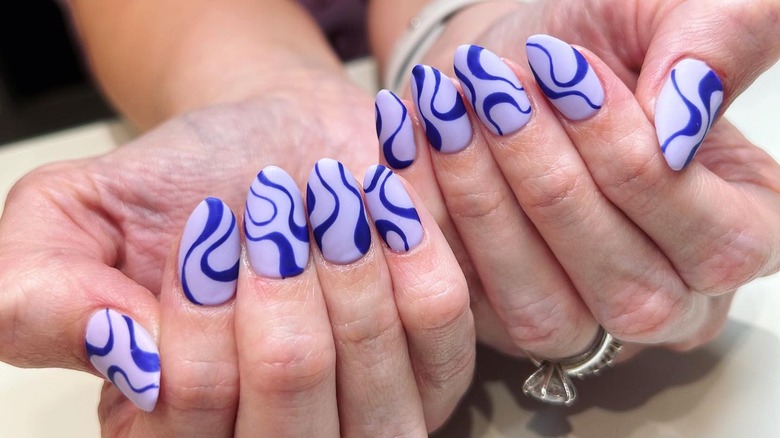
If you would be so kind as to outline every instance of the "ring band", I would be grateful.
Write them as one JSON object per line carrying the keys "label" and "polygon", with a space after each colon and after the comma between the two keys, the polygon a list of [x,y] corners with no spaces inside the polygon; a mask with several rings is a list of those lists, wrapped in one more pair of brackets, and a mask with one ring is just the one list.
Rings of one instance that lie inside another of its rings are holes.
{"label": "ring band", "polygon": [[600,327],[595,341],[584,353],[554,362],[546,359],[538,359],[529,354],[529,359],[538,369],[524,382],[523,391],[526,395],[548,404],[570,406],[577,400],[577,391],[570,377],[584,378],[593,375],[599,375],[603,369],[610,367],[622,347],[622,342],[615,338]]}

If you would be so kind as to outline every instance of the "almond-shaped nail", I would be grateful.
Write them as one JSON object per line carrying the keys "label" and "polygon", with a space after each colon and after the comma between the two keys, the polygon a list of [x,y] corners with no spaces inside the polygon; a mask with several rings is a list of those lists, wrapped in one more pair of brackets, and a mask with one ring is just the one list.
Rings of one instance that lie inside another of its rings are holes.
{"label": "almond-shaped nail", "polygon": [[369,168],[365,176],[364,185],[367,207],[379,234],[389,247],[395,251],[404,252],[409,251],[420,243],[423,237],[423,230],[419,216],[408,194],[399,178],[389,169],[380,165],[374,165]]}
{"label": "almond-shaped nail", "polygon": [[406,107],[396,95],[388,90],[382,90],[376,95],[375,106],[376,129],[381,151],[388,164],[395,169],[402,169],[411,165],[415,159],[416,149],[412,124]]}
{"label": "almond-shaped nail", "polygon": [[244,227],[247,244],[248,259],[254,271],[263,276],[273,278],[287,278],[301,274],[307,265],[309,257],[309,235],[301,192],[293,179],[281,168],[274,166],[268,166],[259,173],[251,185],[247,197],[244,221]]}
{"label": "almond-shaped nail", "polygon": [[570,120],[577,121],[586,119],[596,114],[603,104],[604,100],[604,90],[594,70],[581,53],[568,44],[556,38],[543,34],[531,36],[527,41],[526,46],[528,61],[538,85],[548,99],[563,116]]}
{"label": "almond-shaped nail", "polygon": [[93,314],[88,323],[85,338],[85,344],[88,357],[93,366],[119,389],[127,398],[141,410],[150,412],[154,409],[159,395],[160,383],[160,364],[159,351],[148,332],[130,317],[110,309],[103,309]]}
{"label": "almond-shaped nail", "polygon": [[455,86],[449,78],[433,67],[422,65],[418,65],[413,68],[411,86],[413,95],[418,113],[423,122],[427,138],[433,148],[444,153],[455,153],[460,151],[470,144],[473,136],[471,124],[467,114],[465,105]]}
{"label": "almond-shaped nail", "polygon": [[656,103],[655,116],[655,127],[661,149],[668,164],[675,171],[682,170],[691,162],[699,147],[713,126],[723,101],[723,84],[715,72],[704,62],[693,59],[683,59],[673,67]]}
{"label": "almond-shaped nail", "polygon": [[194,210],[187,222],[182,236],[178,259],[179,277],[185,296],[193,303],[201,305],[219,305],[231,299],[236,291],[239,267],[240,247],[240,240],[235,216],[227,205],[217,198],[209,197],[200,203]]}
{"label": "almond-shaped nail", "polygon": [[367,217],[358,185],[354,178],[341,162],[326,158],[317,162],[309,177],[307,188],[307,209],[315,240],[325,259],[332,263],[341,264],[352,263],[366,254],[370,246],[371,238]]}
{"label": "almond-shaped nail", "polygon": [[462,45],[456,50],[454,61],[455,73],[462,85],[464,93],[482,122],[494,135],[507,135],[517,131],[527,124],[531,115],[531,105],[523,87],[514,72],[495,54],[481,47],[474,45]]}

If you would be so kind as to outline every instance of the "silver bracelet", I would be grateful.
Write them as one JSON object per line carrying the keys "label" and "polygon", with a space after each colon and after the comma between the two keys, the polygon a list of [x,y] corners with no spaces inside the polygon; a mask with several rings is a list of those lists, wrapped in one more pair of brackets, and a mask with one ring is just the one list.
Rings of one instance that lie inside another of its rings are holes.
{"label": "silver bracelet", "polygon": [[[409,28],[406,32],[397,42],[385,70],[383,86],[399,94],[407,79],[407,73],[440,35],[443,31],[448,20],[456,13],[467,6],[496,0],[435,0],[423,8],[420,13],[410,20]],[[503,0],[527,4],[529,0]]]}

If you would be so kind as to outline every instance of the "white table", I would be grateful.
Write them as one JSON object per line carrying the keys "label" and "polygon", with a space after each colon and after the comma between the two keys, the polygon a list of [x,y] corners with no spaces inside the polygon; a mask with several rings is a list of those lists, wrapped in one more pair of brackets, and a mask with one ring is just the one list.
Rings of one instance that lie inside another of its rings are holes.
{"label": "white table", "polygon": [[[601,377],[578,383],[582,400],[570,409],[542,406],[524,397],[521,390],[523,380],[532,370],[529,365],[485,350],[480,351],[474,387],[453,419],[439,435],[444,437],[557,436],[597,437],[778,437],[780,431],[780,344],[780,274],[746,285],[737,296],[724,332],[717,340],[705,347],[687,354],[677,354],[662,350],[646,351],[629,364],[610,371]],[[86,374],[57,369],[23,370],[0,363],[0,437],[99,437],[99,427],[95,413],[102,380]],[[126,141],[132,134],[121,122],[96,123],[0,148],[0,205],[14,182],[29,170],[48,162],[101,154]],[[762,145],[780,162],[780,127],[777,106],[780,101],[780,68],[780,63],[760,78],[728,111],[727,116],[755,142]],[[360,82],[372,89],[371,65],[361,64],[352,69]]]}

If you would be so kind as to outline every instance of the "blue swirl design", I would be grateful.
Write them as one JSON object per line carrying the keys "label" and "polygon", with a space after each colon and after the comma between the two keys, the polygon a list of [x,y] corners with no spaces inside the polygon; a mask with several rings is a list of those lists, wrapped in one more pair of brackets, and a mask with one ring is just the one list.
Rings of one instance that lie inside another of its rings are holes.
{"label": "blue swirl design", "polygon": [[[216,304],[212,302],[204,302],[204,295],[202,289],[213,289],[214,285],[203,284],[208,281],[223,284],[226,289],[231,288],[235,289],[235,285],[230,284],[237,281],[239,270],[239,253],[235,252],[235,261],[227,269],[221,270],[213,268],[210,263],[210,256],[219,249],[231,239],[236,240],[236,219],[222,201],[216,198],[210,197],[204,200],[208,212],[202,231],[192,243],[182,240],[182,246],[185,250],[183,259],[180,263],[181,282],[184,293],[189,300],[196,304]],[[188,275],[188,266],[194,253],[200,250],[201,245],[213,240],[197,260],[200,271],[206,278],[195,280]],[[230,223],[226,230],[220,235],[216,234],[222,226],[225,217],[229,217]],[[190,220],[199,220],[197,208]]]}
{"label": "blue swirl design", "polygon": [[[452,104],[447,110],[441,111],[436,108],[437,97],[442,90],[442,74],[436,69],[429,67],[418,65],[413,68],[412,74],[416,90],[416,100],[420,115],[423,120],[426,135],[432,147],[438,151],[442,151],[444,147],[443,135],[441,129],[452,129],[456,126],[439,125],[443,122],[454,122],[466,117],[466,107],[459,95],[455,90]],[[424,90],[429,86],[433,89],[430,97],[426,102],[423,98]],[[470,124],[469,126],[466,141],[471,140]],[[432,79],[434,84],[425,84]],[[448,81],[448,85],[454,89],[453,85]],[[469,124],[467,117],[464,123]],[[429,79],[427,71],[431,71]],[[431,116],[425,115],[428,111]]]}
{"label": "blue swirl design", "polygon": [[[403,186],[392,171],[381,165],[375,165],[367,171],[365,182],[365,192],[370,211],[378,232],[384,241],[393,249],[399,251],[408,251],[422,240],[422,228],[419,216]],[[392,233],[399,238],[401,245],[397,244],[392,237]]]}
{"label": "blue swirl design", "polygon": [[[315,166],[307,188],[307,208],[313,227],[313,233],[315,240],[325,256],[331,261],[348,263],[355,260],[354,255],[364,255],[370,247],[370,231],[365,210],[359,190],[348,176],[343,164],[334,160],[322,159]],[[325,194],[320,190],[312,190],[312,178],[316,178],[316,182],[333,198],[333,208],[323,220],[314,220],[315,210],[320,203],[317,198]],[[325,242],[326,236],[333,233],[335,241],[346,239],[352,243],[351,249],[357,251],[351,256],[340,254],[335,258],[327,256],[331,250]],[[345,218],[342,203],[348,203],[357,206],[357,215],[353,218]],[[322,169],[327,165],[327,172]]]}
{"label": "blue swirl design", "polygon": [[[280,278],[287,278],[301,274],[304,270],[308,254],[309,234],[305,219],[300,217],[302,224],[296,222],[296,213],[299,213],[301,195],[291,178],[279,168],[267,169],[259,173],[250,189],[246,205],[244,229],[250,256],[255,258],[253,242],[269,242],[274,245],[278,253],[278,260],[269,260],[275,256],[265,248],[257,248],[265,253],[256,255],[260,261],[256,264],[264,266],[253,266],[257,271]],[[271,213],[266,220],[259,220],[255,217],[266,212],[258,210],[263,206],[269,207]],[[279,172],[280,183],[272,181],[267,174]],[[272,265],[277,271],[270,274],[268,265]],[[279,216],[280,209],[287,212],[286,217]],[[265,201],[259,204],[258,200]],[[299,264],[298,259],[304,262]]]}
{"label": "blue swirl design", "polygon": [[[394,127],[388,127],[393,130],[388,134],[385,131],[383,112],[390,112],[393,108],[383,108],[380,104],[382,92],[378,95],[375,104],[375,113],[376,131],[380,141],[383,154],[389,165],[396,169],[402,169],[408,167],[413,163],[413,159],[405,160],[398,157],[399,153],[401,149],[406,149],[413,148],[414,144],[400,144],[404,141],[413,143],[413,136],[411,122],[406,107],[394,93],[387,91],[387,95],[391,96],[391,100],[382,100],[385,102],[393,102],[392,105],[400,111],[400,116]],[[404,139],[400,138],[402,133],[411,138]]]}
{"label": "blue swirl design", "polygon": [[540,50],[546,55],[550,73],[549,79],[558,87],[569,90],[563,91],[556,91],[549,86],[540,76],[531,63],[531,69],[539,86],[547,97],[554,100],[569,96],[577,96],[584,100],[592,109],[597,110],[601,108],[601,104],[594,103],[586,94],[574,88],[581,84],[590,70],[590,66],[585,58],[575,48],[569,47],[575,56],[577,68],[573,78],[568,81],[561,81],[556,78],[555,65],[552,55],[545,47],[540,44],[534,43],[527,43],[527,46],[536,48]]}
{"label": "blue swirl design", "polygon": [[715,73],[711,70],[700,80],[697,90],[698,96],[706,112],[706,117],[691,100],[686,97],[681,90],[677,80],[677,70],[673,69],[671,76],[671,81],[674,87],[675,92],[683,103],[688,112],[688,123],[681,129],[675,132],[664,141],[661,145],[661,149],[665,154],[669,145],[680,137],[690,137],[694,138],[690,151],[685,162],[682,167],[686,167],[690,163],[707,134],[711,129],[716,118],[719,105],[713,110],[709,104],[712,100],[713,95],[718,92],[722,93],[724,90],[722,83]]}
{"label": "blue swirl design", "polygon": [[[501,104],[507,104],[515,109],[518,113],[527,115],[531,114],[531,105],[526,101],[526,106],[522,106],[515,96],[519,93],[525,94],[524,88],[505,77],[492,74],[487,71],[481,60],[483,54],[492,54],[480,46],[470,45],[467,50],[465,71],[458,67],[458,61],[454,65],[455,74],[465,89],[466,94],[470,97],[471,106],[476,110],[486,123],[493,127],[493,131],[502,136],[509,131],[502,127],[500,123],[493,117],[492,112],[495,107]],[[475,85],[472,79],[484,81],[479,91]],[[501,63],[500,59],[492,55],[490,61]],[[481,106],[478,99],[482,95]],[[502,66],[507,70],[506,66]]]}
{"label": "blue swirl design", "polygon": [[[137,326],[131,318],[109,309],[105,309],[96,313],[89,322],[85,345],[88,357],[97,370],[102,373],[132,401],[142,409],[151,410],[156,402],[159,390],[160,362],[159,354],[155,351],[147,351],[139,346],[138,336],[142,336],[146,344],[153,345],[149,335],[141,328]],[[107,339],[103,345],[96,345],[90,341],[90,337],[101,339],[105,339],[107,333]],[[122,383],[117,379],[122,376]]]}

